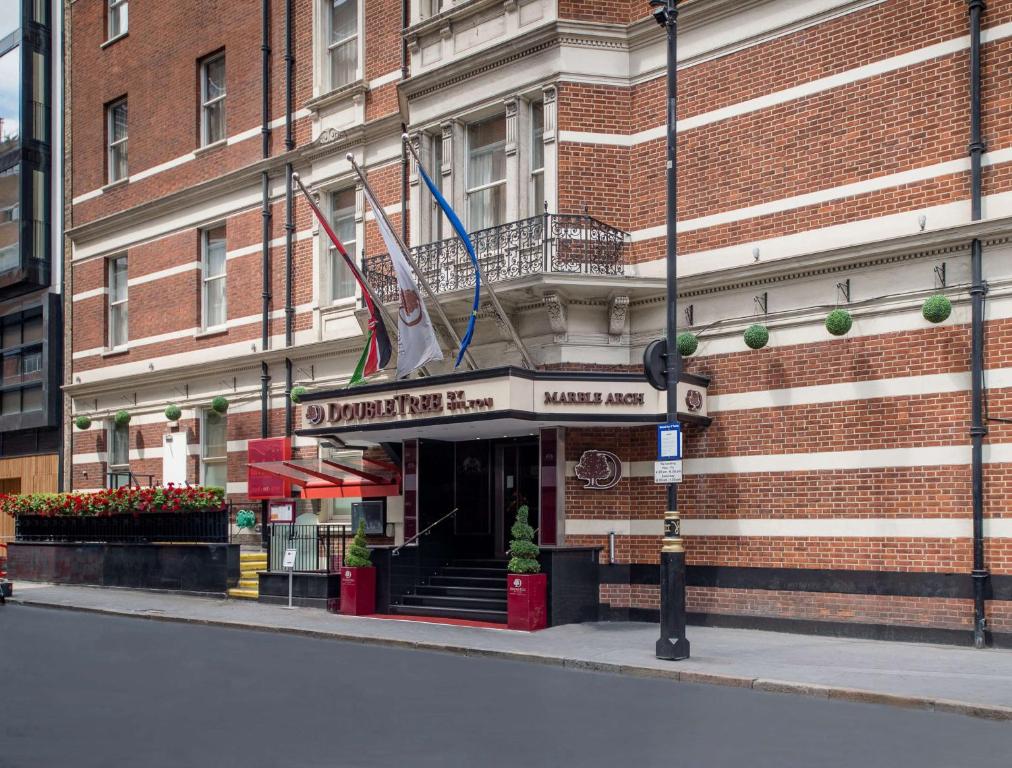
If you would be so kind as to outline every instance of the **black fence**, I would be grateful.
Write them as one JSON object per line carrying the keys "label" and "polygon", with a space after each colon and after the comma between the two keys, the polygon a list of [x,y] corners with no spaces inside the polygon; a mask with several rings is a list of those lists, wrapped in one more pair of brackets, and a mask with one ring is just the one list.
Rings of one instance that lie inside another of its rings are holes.
{"label": "black fence", "polygon": [[344,561],[349,536],[350,526],[345,524],[305,524],[273,523],[269,526],[270,539],[269,556],[269,571],[284,571],[283,562],[285,551],[290,548],[296,550],[295,571],[325,573],[337,572]]}
{"label": "black fence", "polygon": [[21,515],[16,520],[15,541],[133,543],[174,542],[229,543],[230,511],[225,509],[186,513],[151,513],[115,515],[104,517],[78,517],[64,516],[50,517]]}
{"label": "black fence", "polygon": [[[485,279],[493,283],[538,273],[570,273],[596,275],[622,275],[624,270],[624,253],[627,237],[625,233],[586,214],[545,214],[474,232],[469,235]],[[469,255],[457,237],[410,248],[413,258],[435,292],[441,293],[474,286],[475,274]],[[379,254],[363,258],[363,272],[382,299],[387,302],[396,300],[399,292],[389,255]]]}

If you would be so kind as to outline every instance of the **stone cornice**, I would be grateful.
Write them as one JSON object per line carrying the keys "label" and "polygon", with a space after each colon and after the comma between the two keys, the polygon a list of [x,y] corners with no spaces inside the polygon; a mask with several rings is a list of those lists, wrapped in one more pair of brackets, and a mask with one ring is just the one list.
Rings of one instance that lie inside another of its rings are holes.
{"label": "stone cornice", "polygon": [[[232,192],[248,188],[253,184],[259,184],[261,174],[265,169],[273,180],[284,174],[284,167],[289,161],[298,168],[314,160],[333,154],[346,152],[348,148],[400,130],[401,117],[398,112],[363,124],[358,124],[343,132],[338,140],[322,144],[315,142],[301,146],[290,152],[263,159],[215,178],[197,184],[66,230],[65,234],[73,241],[86,241],[119,231],[124,228],[144,223],[159,216],[169,214],[180,209],[215,200]],[[276,198],[272,191],[271,200]]]}
{"label": "stone cornice", "polygon": [[[1012,217],[969,223],[929,232],[923,232],[875,242],[866,243],[766,262],[760,262],[679,278],[679,296],[686,298],[819,276],[853,269],[857,269],[916,259],[968,252],[970,241],[975,238],[981,239],[986,247],[1004,243],[1012,239]],[[664,299],[662,294],[641,301],[647,303]]]}

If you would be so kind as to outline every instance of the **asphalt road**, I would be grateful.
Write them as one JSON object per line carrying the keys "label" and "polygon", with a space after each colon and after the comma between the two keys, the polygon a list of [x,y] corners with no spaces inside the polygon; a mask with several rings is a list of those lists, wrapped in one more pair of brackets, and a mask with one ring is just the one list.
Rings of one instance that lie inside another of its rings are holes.
{"label": "asphalt road", "polygon": [[1009,764],[1012,759],[1012,725],[954,715],[562,669],[525,663],[389,648],[254,632],[7,605],[0,608],[0,768],[195,766],[268,768],[407,766],[411,767],[658,766],[834,767],[887,768]]}

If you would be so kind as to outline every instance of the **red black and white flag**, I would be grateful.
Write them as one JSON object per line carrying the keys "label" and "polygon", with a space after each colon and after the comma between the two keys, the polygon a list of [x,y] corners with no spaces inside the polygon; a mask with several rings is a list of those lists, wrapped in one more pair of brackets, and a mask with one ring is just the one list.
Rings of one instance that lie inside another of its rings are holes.
{"label": "red black and white flag", "polygon": [[374,296],[354,260],[348,253],[312,196],[297,176],[293,173],[293,179],[303,193],[320,225],[343,258],[360,286],[364,302],[369,313],[369,323],[366,343],[349,384],[354,385],[385,368],[389,363],[392,353],[392,346],[382,317],[378,310]]}

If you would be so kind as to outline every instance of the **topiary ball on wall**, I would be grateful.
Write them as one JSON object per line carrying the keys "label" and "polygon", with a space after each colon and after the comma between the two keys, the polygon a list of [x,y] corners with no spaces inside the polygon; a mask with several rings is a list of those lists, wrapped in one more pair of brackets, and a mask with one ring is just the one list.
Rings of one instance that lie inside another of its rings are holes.
{"label": "topiary ball on wall", "polygon": [[836,309],[828,314],[825,321],[825,326],[828,332],[835,336],[842,336],[847,334],[851,328],[853,323],[852,317],[849,312],[841,309]]}
{"label": "topiary ball on wall", "polygon": [[301,397],[307,392],[307,387],[297,386],[292,388],[290,395],[291,402],[298,405],[301,401]]}
{"label": "topiary ball on wall", "polygon": [[167,420],[171,422],[177,422],[181,417],[181,408],[175,404],[171,404],[166,407],[164,414]]}
{"label": "topiary ball on wall", "polygon": [[685,332],[678,335],[676,343],[678,351],[683,357],[688,357],[695,353],[698,347],[698,337],[693,333]]}
{"label": "topiary ball on wall", "polygon": [[90,428],[92,421],[90,417],[86,415],[80,415],[76,417],[74,422],[76,427],[80,430],[86,430]]}
{"label": "topiary ball on wall", "polygon": [[753,324],[746,329],[743,337],[745,342],[748,347],[754,350],[761,349],[766,346],[769,340],[769,331],[766,326],[759,324]]}
{"label": "topiary ball on wall", "polygon": [[215,396],[211,402],[211,409],[220,414],[226,413],[229,404],[227,399],[223,396]]}
{"label": "topiary ball on wall", "polygon": [[120,410],[115,413],[114,417],[114,421],[117,426],[123,426],[129,424],[131,420],[131,415],[128,411],[124,410]]}
{"label": "topiary ball on wall", "polygon": [[923,317],[930,322],[935,323],[940,323],[947,319],[950,315],[952,310],[952,305],[950,299],[944,295],[939,294],[930,297],[925,301],[922,310]]}

